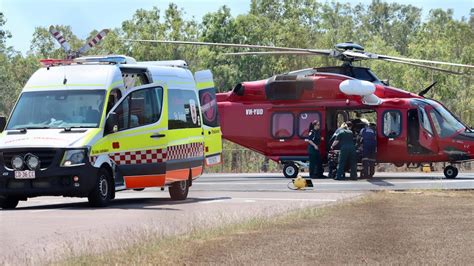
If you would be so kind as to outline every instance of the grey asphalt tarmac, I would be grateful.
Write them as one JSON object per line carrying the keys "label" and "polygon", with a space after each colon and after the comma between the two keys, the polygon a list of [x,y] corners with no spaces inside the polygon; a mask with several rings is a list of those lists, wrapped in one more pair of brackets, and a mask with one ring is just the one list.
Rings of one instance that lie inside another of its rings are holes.
{"label": "grey asphalt tarmac", "polygon": [[187,200],[183,201],[170,201],[168,192],[157,189],[146,189],[140,192],[134,191],[117,192],[117,198],[108,208],[89,208],[86,199],[51,197],[40,197],[21,202],[16,210],[0,211],[0,264],[35,264],[75,254],[100,252],[116,248],[122,248],[153,236],[166,236],[186,233],[196,229],[209,228],[237,222],[257,217],[269,217],[292,210],[312,206],[320,206],[353,199],[374,190],[443,189],[474,189],[474,173],[460,173],[457,179],[451,180],[444,179],[442,173],[378,173],[373,180],[337,181],[327,179],[313,180],[315,187],[302,191],[288,190],[287,185],[290,180],[283,178],[281,174],[208,174],[201,177],[194,183]]}

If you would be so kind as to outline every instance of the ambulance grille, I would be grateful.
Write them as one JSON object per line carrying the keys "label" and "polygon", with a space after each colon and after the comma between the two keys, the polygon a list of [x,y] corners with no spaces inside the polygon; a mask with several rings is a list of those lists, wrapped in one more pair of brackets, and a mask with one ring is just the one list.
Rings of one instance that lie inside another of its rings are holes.
{"label": "ambulance grille", "polygon": [[[32,149],[28,150],[23,149],[19,150],[5,150],[2,152],[3,156],[3,160],[5,167],[10,168],[8,169],[13,169],[11,162],[13,156],[18,155],[22,156],[24,158],[26,154],[31,154],[35,155],[39,157],[40,163],[40,169],[44,169],[49,167],[52,163],[56,155],[57,150],[53,149]],[[23,170],[27,170],[26,164]]]}

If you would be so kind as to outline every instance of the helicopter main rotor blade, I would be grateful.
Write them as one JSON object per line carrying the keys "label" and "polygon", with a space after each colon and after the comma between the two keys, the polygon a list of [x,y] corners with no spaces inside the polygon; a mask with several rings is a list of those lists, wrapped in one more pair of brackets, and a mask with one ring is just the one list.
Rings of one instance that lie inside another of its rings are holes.
{"label": "helicopter main rotor blade", "polygon": [[[376,54],[365,52],[356,52],[347,50],[342,53],[344,55],[351,57],[370,60],[371,59],[377,59],[395,62],[399,63],[403,62],[420,63],[439,64],[453,66],[462,67],[466,67],[470,68],[474,67],[474,66],[462,64],[437,61],[436,61],[417,59],[403,58]],[[422,66],[429,67],[429,65],[419,64],[418,65],[414,64],[416,66]],[[438,68],[434,67],[434,69],[440,69],[442,68]]]}
{"label": "helicopter main rotor blade", "polygon": [[222,55],[231,56],[238,56],[257,55],[308,55],[313,56],[320,55],[315,53],[310,52],[296,51],[272,51],[270,52],[241,52],[229,53],[225,53]]}
{"label": "helicopter main rotor blade", "polygon": [[166,44],[173,44],[190,45],[213,46],[227,47],[242,48],[266,49],[272,50],[283,51],[309,52],[315,54],[330,55],[332,50],[324,50],[308,49],[302,48],[280,47],[273,46],[255,45],[243,44],[221,43],[206,42],[184,41],[177,41],[155,40],[142,40],[124,39],[124,41],[137,42],[157,43]]}
{"label": "helicopter main rotor blade", "polygon": [[98,44],[100,42],[101,42],[104,37],[108,34],[109,30],[107,29],[103,29],[103,30],[99,32],[96,36],[92,38],[83,46],[78,50],[78,53],[81,54],[85,53],[91,48]]}
{"label": "helicopter main rotor blade", "polygon": [[398,60],[385,58],[378,58],[381,60],[397,63],[405,64],[419,67],[426,68],[434,70],[452,74],[461,75],[467,75],[466,73],[458,72],[445,69],[431,66],[415,63]]}
{"label": "helicopter main rotor blade", "polygon": [[51,25],[49,28],[49,30],[50,34],[54,37],[65,51],[68,55],[71,50],[70,46],[66,40],[60,32],[54,28],[55,27]]}
{"label": "helicopter main rotor blade", "polygon": [[[429,65],[416,63],[414,62],[409,62],[401,60],[391,58],[387,58],[384,56],[382,56],[375,54],[364,52],[344,51],[342,54],[350,57],[357,58],[361,60],[368,60],[375,59],[397,63],[405,64],[420,67],[426,68],[447,73],[459,75],[466,75],[466,73],[463,73],[449,70]],[[424,60],[422,61],[426,61],[428,60]]]}
{"label": "helicopter main rotor blade", "polygon": [[455,63],[453,63],[438,61],[427,60],[417,59],[406,58],[398,57],[383,55],[378,55],[376,56],[380,59],[391,59],[401,61],[405,61],[417,63],[422,63],[437,64],[453,66],[464,67],[470,68],[474,68],[474,65],[470,65]]}

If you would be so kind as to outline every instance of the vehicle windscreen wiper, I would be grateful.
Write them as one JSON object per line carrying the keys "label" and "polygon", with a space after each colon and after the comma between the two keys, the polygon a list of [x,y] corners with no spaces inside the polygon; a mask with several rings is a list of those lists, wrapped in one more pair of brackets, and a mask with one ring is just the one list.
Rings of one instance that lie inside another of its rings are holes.
{"label": "vehicle windscreen wiper", "polygon": [[[71,132],[73,128],[74,129],[78,128],[80,129],[87,128],[91,128],[93,127],[85,126],[70,126],[68,127],[62,127],[64,130],[64,132]],[[83,132],[82,130],[81,132]]]}
{"label": "vehicle windscreen wiper", "polygon": [[29,127],[25,127],[10,129],[8,130],[19,131],[18,133],[23,134],[27,133],[27,130],[30,129],[47,129],[51,127],[48,126],[27,126]]}

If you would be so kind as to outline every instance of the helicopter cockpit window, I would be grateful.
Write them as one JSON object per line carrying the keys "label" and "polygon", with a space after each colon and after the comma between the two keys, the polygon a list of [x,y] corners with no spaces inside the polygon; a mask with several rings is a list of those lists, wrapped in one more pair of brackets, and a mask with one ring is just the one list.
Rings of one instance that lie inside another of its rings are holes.
{"label": "helicopter cockpit window", "polygon": [[294,118],[292,113],[275,113],[272,117],[272,136],[279,139],[290,138],[293,136],[294,128]]}
{"label": "helicopter cockpit window", "polygon": [[420,113],[419,118],[420,116],[420,123],[425,130],[431,134],[433,134],[433,131],[427,114],[423,107],[420,107],[419,109]]}
{"label": "helicopter cockpit window", "polygon": [[308,137],[309,131],[309,124],[315,120],[321,121],[319,112],[304,112],[299,114],[298,119],[298,133],[299,137],[304,138]]}
{"label": "helicopter cockpit window", "polygon": [[433,126],[435,127],[436,131],[441,138],[448,137],[452,135],[458,131],[458,130],[462,130],[464,128],[457,120],[453,119],[449,119],[451,116],[446,117],[435,109],[431,109],[433,110],[430,110],[430,115],[433,122]]}
{"label": "helicopter cockpit window", "polygon": [[401,132],[401,113],[398,111],[395,110],[391,111],[386,111],[383,116],[383,132],[386,137],[393,138],[399,136]]}

